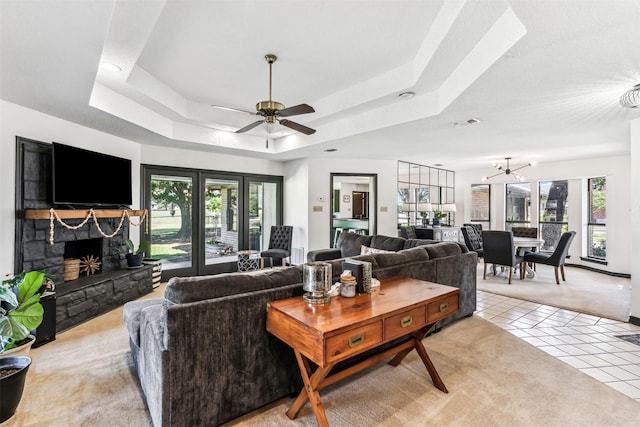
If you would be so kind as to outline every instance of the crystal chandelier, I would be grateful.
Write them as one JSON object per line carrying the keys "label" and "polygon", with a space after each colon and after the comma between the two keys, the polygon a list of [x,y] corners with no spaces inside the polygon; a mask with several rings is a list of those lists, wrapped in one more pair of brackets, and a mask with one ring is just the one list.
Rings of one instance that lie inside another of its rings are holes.
{"label": "crystal chandelier", "polygon": [[520,174],[515,172],[526,167],[533,166],[537,165],[535,161],[531,161],[527,164],[513,169],[510,167],[510,163],[511,157],[506,157],[506,168],[501,164],[495,163],[491,165],[501,172],[490,176],[484,176],[480,179],[483,181],[486,181],[502,174],[508,175],[512,175],[517,180],[521,182],[526,178]]}
{"label": "crystal chandelier", "polygon": [[640,84],[637,84],[631,89],[625,92],[620,98],[620,105],[627,108],[640,108]]}

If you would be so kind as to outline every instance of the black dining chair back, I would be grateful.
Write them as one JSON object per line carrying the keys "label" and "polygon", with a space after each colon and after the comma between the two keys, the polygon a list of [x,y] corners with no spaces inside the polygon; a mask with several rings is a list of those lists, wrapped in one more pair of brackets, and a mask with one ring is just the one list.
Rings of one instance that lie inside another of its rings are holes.
{"label": "black dining chair back", "polygon": [[517,255],[513,240],[513,235],[511,231],[486,230],[482,232],[483,242],[484,274],[482,279],[486,280],[486,272],[488,264],[492,264],[494,275],[496,274],[496,265],[509,267],[509,279],[508,283],[511,284],[513,267],[520,265],[520,279],[524,279],[524,260],[522,256]]}
{"label": "black dining chair back", "polygon": [[525,262],[537,263],[554,266],[555,278],[558,285],[560,284],[558,270],[560,270],[562,276],[562,280],[566,281],[564,269],[564,264],[567,257],[570,246],[576,234],[575,230],[563,233],[555,249],[551,254],[543,252],[538,252],[534,253],[530,252],[526,253],[524,257]]}
{"label": "black dining chair back", "polygon": [[465,243],[468,249],[477,253],[479,258],[483,256],[484,250],[483,252],[482,238],[478,235],[473,227],[463,226],[461,229]]}
{"label": "black dining chair back", "polygon": [[513,234],[514,237],[518,237],[537,238],[538,236],[538,228],[536,227],[512,227],[511,230]]}
{"label": "black dining chair back", "polygon": [[290,258],[291,252],[293,226],[279,225],[277,226],[272,226],[270,234],[269,247],[266,251],[261,251],[261,258],[269,258],[272,267],[274,264],[274,260],[280,260],[283,266],[285,265],[285,259]]}
{"label": "black dining chair back", "polygon": [[463,226],[465,226],[473,228],[476,233],[476,234],[480,240],[481,245],[482,243],[482,235],[483,227],[481,223],[464,223]]}

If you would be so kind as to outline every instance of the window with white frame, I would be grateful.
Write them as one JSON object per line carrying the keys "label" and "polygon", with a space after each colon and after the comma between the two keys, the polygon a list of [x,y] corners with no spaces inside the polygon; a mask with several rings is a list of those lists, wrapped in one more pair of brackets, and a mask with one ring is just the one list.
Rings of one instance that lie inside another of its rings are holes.
{"label": "window with white frame", "polygon": [[539,182],[539,225],[541,238],[544,240],[543,250],[554,251],[562,234],[568,230],[568,180],[557,180],[555,181],[543,181]]}
{"label": "window with white frame", "polygon": [[509,230],[513,227],[529,227],[531,222],[531,183],[519,183],[510,183],[506,184],[505,217],[505,229]]}
{"label": "window with white frame", "polygon": [[587,257],[603,261],[606,260],[606,242],[607,238],[606,231],[606,177],[598,177],[588,179],[588,188],[589,218],[587,228],[588,243],[587,248]]}
{"label": "window with white frame", "polygon": [[473,184],[471,187],[472,198],[471,209],[471,222],[475,223],[479,223],[483,225],[483,227],[490,228],[490,184]]}

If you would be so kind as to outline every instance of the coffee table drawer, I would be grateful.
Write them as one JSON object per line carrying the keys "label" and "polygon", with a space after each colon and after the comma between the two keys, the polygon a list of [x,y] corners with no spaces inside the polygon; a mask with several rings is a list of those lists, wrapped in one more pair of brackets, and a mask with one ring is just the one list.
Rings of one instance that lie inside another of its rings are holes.
{"label": "coffee table drawer", "polygon": [[426,309],[425,305],[417,308],[386,318],[384,322],[384,337],[386,341],[406,334],[411,331],[416,330],[426,325]]}
{"label": "coffee table drawer", "polygon": [[337,361],[362,352],[365,349],[376,346],[382,342],[382,321],[377,321],[339,334],[332,337],[327,338],[325,346],[327,362]]}
{"label": "coffee table drawer", "polygon": [[427,321],[430,323],[434,322],[457,312],[459,303],[459,294],[454,294],[438,300],[427,305]]}

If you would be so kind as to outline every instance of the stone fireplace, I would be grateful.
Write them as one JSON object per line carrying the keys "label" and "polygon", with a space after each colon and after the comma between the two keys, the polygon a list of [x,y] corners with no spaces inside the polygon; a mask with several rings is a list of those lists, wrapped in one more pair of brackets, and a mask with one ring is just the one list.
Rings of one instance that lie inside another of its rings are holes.
{"label": "stone fireplace", "polygon": [[[49,219],[25,219],[25,211],[29,209],[47,211],[51,206],[51,144],[28,140],[17,137],[18,168],[17,193],[15,272],[35,270],[46,272],[53,276],[56,286],[56,326],[58,331],[66,329],[97,316],[152,291],[152,266],[146,266],[135,270],[127,269],[125,256],[127,252],[126,241],[129,235],[129,224],[126,218],[120,231],[110,238],[104,237],[92,219],[77,230],[71,230],[54,221],[52,245]],[[63,281],[64,259],[69,258],[81,259],[90,255],[96,256],[101,263],[100,269],[96,274],[88,276],[82,272],[77,280]],[[120,217],[97,219],[100,229],[107,235],[113,234],[120,224]],[[63,220],[69,226],[79,225],[84,218]]]}

